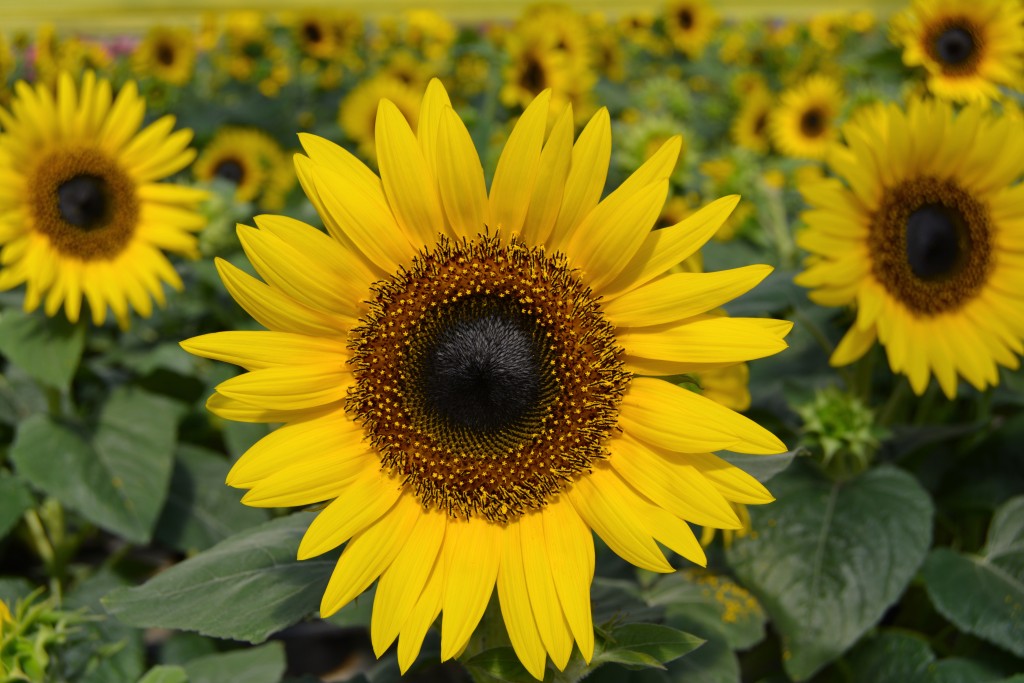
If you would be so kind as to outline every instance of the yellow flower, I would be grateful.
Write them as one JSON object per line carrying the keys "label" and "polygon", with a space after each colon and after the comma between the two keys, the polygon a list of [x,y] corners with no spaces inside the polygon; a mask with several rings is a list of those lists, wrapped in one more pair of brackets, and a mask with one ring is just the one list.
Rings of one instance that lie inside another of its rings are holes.
{"label": "yellow flower", "polygon": [[769,123],[773,144],[786,156],[801,158],[820,159],[824,157],[829,145],[837,136],[836,120],[843,103],[842,91],[839,83],[833,78],[819,74],[809,77],[782,93],[779,103],[772,113]]}
{"label": "yellow flower", "polygon": [[753,287],[771,270],[765,265],[707,274],[666,272],[702,246],[736,204],[734,196],[714,202],[678,225],[650,232],[665,200],[680,141],[675,138],[602,201],[611,148],[609,112],[600,109],[573,144],[573,113],[566,107],[546,136],[550,93],[543,93],[523,112],[498,161],[490,188],[468,131],[436,79],[428,87],[415,130],[393,103],[382,101],[377,115],[379,177],[343,149],[315,136],[299,136],[308,156],[295,157],[299,179],[331,235],[286,217],[263,216],[238,234],[263,283],[224,261],[217,262],[228,290],[269,332],[219,332],[182,343],[192,353],[239,364],[249,371],[218,386],[207,406],[225,419],[288,423],[252,447],[233,467],[227,483],[249,490],[242,501],[267,508],[329,502],[306,531],[298,556],[309,559],[347,542],[323,597],[321,615],[331,615],[378,580],[370,633],[378,655],[398,638],[398,661],[404,672],[417,657],[425,632],[442,611],[441,658],[447,660],[464,649],[495,588],[512,645],[528,671],[541,679],[548,656],[562,670],[575,645],[588,662],[595,647],[589,594],[595,565],[592,530],[627,561],[655,572],[673,571],[657,542],[702,565],[705,555],[687,522],[722,528],[742,527],[730,502],[765,503],[772,497],[756,480],[709,453],[717,449],[770,454],[786,447],[748,418],[657,377],[776,354],[791,325],[785,321],[710,317],[703,314]]}
{"label": "yellow flower", "polygon": [[288,165],[288,159],[278,143],[263,131],[239,127],[226,127],[219,130],[198,156],[192,170],[197,181],[206,182],[219,178],[235,185],[235,200],[241,202],[257,201],[261,208],[269,210],[279,210],[283,204],[284,197],[294,185],[294,177]]}
{"label": "yellow flower", "polygon": [[162,250],[197,256],[194,232],[205,226],[205,219],[193,209],[206,195],[202,191],[158,181],[186,167],[196,154],[187,147],[193,134],[188,130],[173,131],[174,117],[166,115],[140,131],[145,105],[134,82],[128,82],[114,99],[110,83],[87,72],[79,90],[67,73],[61,75],[56,97],[44,86],[18,83],[10,111],[0,109],[0,247],[0,291],[26,283],[24,307],[31,312],[41,304],[50,317],[63,305],[70,321],[78,320],[83,296],[88,300],[94,324],[102,324],[109,305],[122,328],[128,327],[130,307],[146,318],[153,311],[151,298],[164,305],[164,281],[179,290],[182,282]]}
{"label": "yellow flower", "polygon": [[191,29],[162,27],[158,26],[152,28],[138,45],[133,54],[133,67],[139,75],[151,76],[159,80],[179,86],[187,84],[191,78],[194,70],[196,55],[195,37]]}
{"label": "yellow flower", "polygon": [[711,8],[705,0],[672,0],[666,7],[664,18],[665,31],[675,48],[693,60],[699,59],[712,37],[719,20],[717,13]]}
{"label": "yellow flower", "polygon": [[772,99],[770,93],[760,90],[756,90],[745,99],[731,126],[731,135],[734,142],[739,147],[763,154],[768,153],[770,145],[768,125],[772,111]]}
{"label": "yellow flower", "polygon": [[798,244],[811,253],[797,282],[814,290],[809,294],[816,303],[833,306],[856,305],[858,318],[833,353],[831,363],[841,366],[860,358],[877,340],[885,347],[891,369],[907,375],[916,394],[923,393],[933,373],[947,397],[956,395],[958,373],[979,390],[999,382],[997,364],[1016,369],[1024,335],[1024,309],[1019,281],[1024,265],[1024,184],[1019,183],[1024,167],[1024,132],[1018,122],[985,113],[983,103],[969,105],[957,116],[948,102],[914,99],[905,112],[894,105],[874,105],[868,113],[860,113],[844,128],[845,144],[836,146],[827,161],[838,178],[827,178],[800,188],[811,209],[802,216],[808,228],[798,236]]}
{"label": "yellow flower", "polygon": [[388,76],[376,76],[360,83],[348,93],[339,106],[338,123],[344,133],[357,144],[359,153],[366,159],[372,161],[376,159],[376,145],[375,141],[378,104],[382,98],[393,102],[412,125],[416,124],[419,108],[419,94],[404,83]]}
{"label": "yellow flower", "polygon": [[1024,75],[1024,5],[1018,0],[914,0],[911,6],[892,21],[893,37],[903,44],[903,62],[908,66],[922,66],[928,71],[928,87],[936,96],[959,101],[977,101],[995,99],[999,94],[998,85],[1019,89]]}

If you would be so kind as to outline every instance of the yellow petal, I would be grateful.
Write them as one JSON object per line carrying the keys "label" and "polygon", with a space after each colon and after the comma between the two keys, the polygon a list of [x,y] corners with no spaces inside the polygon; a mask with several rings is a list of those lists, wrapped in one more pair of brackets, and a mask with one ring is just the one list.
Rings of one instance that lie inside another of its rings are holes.
{"label": "yellow petal", "polygon": [[561,207],[550,242],[551,249],[562,249],[586,215],[597,205],[605,184],[611,152],[611,138],[610,117],[606,108],[601,108],[591,119],[581,133],[573,148],[569,172],[566,181]]}
{"label": "yellow petal", "polygon": [[440,194],[447,217],[456,235],[471,239],[485,232],[485,226],[488,222],[487,196],[483,170],[473,142],[467,129],[454,110],[449,107],[442,114],[437,139],[436,161]]}
{"label": "yellow petal", "polygon": [[544,146],[538,165],[538,175],[521,234],[524,243],[531,245],[547,245],[560,210],[571,160],[573,141],[573,122],[571,106],[567,106],[555,123]]}
{"label": "yellow petal", "polygon": [[457,655],[465,646],[483,614],[494,588],[499,564],[502,527],[479,517],[473,517],[467,520],[450,520],[447,526],[444,547],[446,563],[446,575],[442,607],[441,660],[445,661]]}
{"label": "yellow petal", "polygon": [[787,448],[777,437],[747,418],[700,395],[659,379],[636,377],[631,381],[629,389],[622,401],[620,419],[623,431],[645,442],[673,451],[698,453],[726,449],[744,453],[767,454],[784,452]]}
{"label": "yellow petal", "polygon": [[215,392],[207,399],[206,407],[211,413],[223,419],[243,422],[258,423],[283,423],[313,419],[328,413],[338,408],[338,404],[329,404],[314,408],[295,410],[287,410],[273,409],[256,406],[224,396]]}
{"label": "yellow petal", "polygon": [[501,610],[508,634],[514,650],[526,669],[538,680],[543,680],[546,660],[546,651],[540,638],[530,602],[523,563],[520,525],[517,521],[509,524],[503,533],[502,555],[497,580],[497,586]]}
{"label": "yellow petal", "polygon": [[286,462],[261,479],[251,484],[251,488],[241,500],[244,504],[256,507],[284,507],[308,505],[332,499],[342,494],[352,483],[368,472],[375,472],[380,469],[371,452],[365,444],[357,444],[347,452],[337,452],[329,450],[319,450],[293,462]]}
{"label": "yellow petal", "polygon": [[774,269],[766,265],[754,265],[724,271],[705,273],[676,273],[667,275],[621,296],[604,305],[604,312],[615,325],[621,327],[640,327],[676,321],[714,309],[750,290],[763,280]]}
{"label": "yellow petal", "polygon": [[490,218],[494,224],[491,229],[500,229],[504,236],[520,233],[528,210],[536,181],[549,108],[551,92],[546,90],[536,97],[526,109],[513,129],[499,159],[491,185],[489,198]]}
{"label": "yellow petal", "polygon": [[771,502],[775,499],[762,484],[746,472],[717,456],[709,453],[675,454],[658,449],[652,449],[653,452],[672,461],[678,460],[694,467],[708,480],[713,484],[726,499],[732,502],[744,504],[762,504]]}
{"label": "yellow petal", "polygon": [[764,319],[746,318],[710,317],[680,324],[643,328],[622,329],[616,332],[617,341],[632,356],[657,359],[674,359],[700,363],[734,363],[773,355],[789,347],[782,338],[792,326],[787,320],[785,326],[777,327],[766,323]]}
{"label": "yellow petal", "polygon": [[434,177],[427,164],[414,135],[405,118],[394,104],[388,100],[382,100],[378,108],[375,135],[379,168],[387,200],[398,223],[412,243],[420,245],[434,245],[439,235],[446,232],[444,219]]}
{"label": "yellow petal", "polygon": [[435,561],[425,587],[408,619],[402,628],[398,648],[398,661],[401,673],[405,673],[414,662],[419,653],[425,635],[440,613],[445,576],[444,558],[440,554]]}
{"label": "yellow petal", "polygon": [[328,364],[270,367],[245,373],[227,380],[216,387],[216,391],[224,396],[257,406],[285,410],[297,410],[315,407],[344,399],[354,380],[351,373],[340,361]]}
{"label": "yellow petal", "polygon": [[604,287],[601,293],[606,300],[610,300],[648,282],[682,262],[703,246],[718,230],[735,208],[740,199],[738,195],[731,195],[717,200],[704,207],[674,226],[654,231],[647,235],[642,245],[616,279]]}
{"label": "yellow petal", "polygon": [[358,532],[346,546],[333,571],[321,601],[320,616],[324,618],[334,613],[360,594],[387,569],[397,556],[413,531],[420,516],[421,506],[414,496],[408,495],[399,498],[391,509],[365,530]]}
{"label": "yellow petal", "polygon": [[451,103],[449,97],[443,85],[439,79],[433,77],[428,84],[421,104],[417,127],[417,137],[425,160],[433,175],[437,176],[437,144],[442,117],[446,108],[451,108]]}
{"label": "yellow petal", "polygon": [[320,512],[310,525],[299,546],[297,557],[301,560],[317,556],[342,544],[358,532],[373,523],[389,510],[402,493],[402,488],[396,481],[384,475],[380,471],[367,468],[362,475],[351,483],[341,495]]}
{"label": "yellow petal", "polygon": [[250,370],[287,365],[312,364],[328,364],[332,362],[344,362],[350,353],[344,341],[285,332],[259,331],[228,331],[202,335],[180,342],[181,347],[194,355],[235,364]]}
{"label": "yellow petal", "polygon": [[529,513],[520,518],[519,523],[521,535],[523,565],[530,601],[540,637],[551,657],[553,664],[560,670],[564,670],[572,650],[573,639],[572,632],[560,605],[545,538],[543,521],[541,513]]}
{"label": "yellow petal", "polygon": [[592,658],[594,645],[594,632],[591,612],[590,589],[594,574],[595,556],[592,533],[569,502],[563,499],[549,502],[542,512],[546,549],[560,604],[584,659],[588,664]]}

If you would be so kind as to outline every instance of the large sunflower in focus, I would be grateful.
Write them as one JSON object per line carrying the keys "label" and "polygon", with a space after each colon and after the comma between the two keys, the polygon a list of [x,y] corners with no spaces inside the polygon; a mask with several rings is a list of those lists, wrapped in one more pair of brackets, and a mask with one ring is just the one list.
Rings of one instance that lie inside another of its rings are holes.
{"label": "large sunflower in focus", "polygon": [[817,73],[783,92],[770,118],[769,127],[774,145],[786,156],[813,159],[823,159],[831,143],[836,139],[838,132],[836,121],[843,103],[843,96],[840,84],[833,78]]}
{"label": "large sunflower in focus", "polygon": [[113,99],[110,82],[86,73],[79,91],[68,74],[61,74],[56,95],[43,85],[33,87],[19,81],[10,110],[0,109],[0,271],[0,290],[26,284],[25,310],[35,310],[41,303],[50,317],[63,305],[70,321],[78,320],[83,296],[88,300],[94,324],[103,324],[108,305],[123,328],[128,326],[130,307],[145,317],[152,312],[152,299],[164,304],[163,282],[180,290],[181,280],[161,250],[197,256],[194,232],[206,225],[203,217],[193,209],[206,195],[202,191],[158,181],[186,167],[196,153],[187,147],[193,134],[188,130],[173,131],[174,116],[164,116],[140,131],[146,105],[131,81]]}
{"label": "large sunflower in focus", "polygon": [[947,397],[956,395],[958,373],[979,389],[998,383],[997,364],[1016,369],[1024,335],[1024,296],[1018,282],[1024,269],[1024,185],[1019,182],[1024,166],[1024,129],[1009,117],[996,119],[976,103],[955,116],[951,106],[940,101],[914,100],[905,113],[894,105],[873,107],[844,127],[846,145],[837,145],[828,162],[840,179],[823,179],[800,186],[811,209],[803,217],[808,227],[797,242],[811,253],[797,282],[812,289],[811,298],[822,305],[857,305],[857,319],[831,357],[833,365],[846,365],[863,355],[877,338],[885,347],[892,370],[906,374],[916,394],[924,391],[933,373]]}
{"label": "large sunflower in focus", "polygon": [[756,480],[710,453],[721,448],[763,454],[784,450],[782,442],[756,424],[703,396],[656,377],[741,362],[781,351],[789,322],[706,316],[706,312],[756,285],[771,269],[763,265],[710,274],[667,273],[708,239],[737,202],[723,198],[675,226],[651,232],[665,198],[681,140],[673,139],[602,201],[611,147],[609,115],[599,110],[574,143],[572,110],[566,106],[545,138],[550,93],[542,93],[522,114],[501,155],[489,191],[474,144],[438,80],[425,93],[415,133],[392,102],[381,101],[375,126],[379,177],[343,149],[315,136],[301,136],[307,155],[295,157],[300,181],[328,228],[329,236],[290,218],[262,215],[239,236],[263,283],[221,260],[218,265],[228,290],[268,331],[214,333],[182,343],[194,354],[235,363],[250,371],[219,385],[207,406],[225,419],[288,423],[253,446],[233,467],[227,483],[246,489],[245,504],[268,507],[329,503],[311,524],[298,548],[301,559],[316,556],[347,542],[322,600],[321,615],[334,613],[377,580],[370,637],[378,655],[398,638],[398,659],[403,672],[413,663],[428,628],[442,612],[441,655],[446,660],[463,651],[495,588],[513,647],[532,675],[542,678],[547,656],[564,669],[575,644],[588,662],[595,646],[589,594],[595,563],[592,529],[629,562],[656,572],[673,571],[658,542],[699,564],[706,558],[687,522],[723,528],[742,526],[729,502],[766,503],[772,498]]}
{"label": "large sunflower in focus", "polygon": [[893,20],[893,34],[904,45],[903,60],[907,66],[922,66],[928,71],[928,88],[939,97],[960,101],[986,100],[998,97],[998,85],[1020,88],[1024,74],[1024,5],[1018,0],[915,0],[912,5]]}

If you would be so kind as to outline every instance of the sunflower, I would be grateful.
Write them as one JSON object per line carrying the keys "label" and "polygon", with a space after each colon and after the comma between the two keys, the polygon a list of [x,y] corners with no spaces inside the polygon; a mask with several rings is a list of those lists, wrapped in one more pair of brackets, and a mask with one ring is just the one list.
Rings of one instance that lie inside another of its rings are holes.
{"label": "sunflower", "polygon": [[837,136],[836,120],[843,103],[843,96],[840,84],[834,78],[820,74],[809,77],[782,93],[779,103],[770,116],[769,127],[774,145],[784,154],[791,157],[817,159],[823,158],[829,145]]}
{"label": "sunflower", "polygon": [[87,71],[79,91],[67,72],[60,76],[56,96],[43,85],[16,84],[16,96],[9,111],[0,108],[0,228],[0,291],[26,283],[24,306],[28,312],[43,304],[45,313],[52,317],[63,304],[68,319],[78,321],[83,294],[88,301],[95,325],[103,324],[109,305],[122,329],[128,326],[130,307],[146,318],[153,311],[151,298],[164,305],[163,281],[180,290],[182,282],[161,249],[196,257],[196,240],[193,233],[206,224],[194,207],[206,196],[202,191],[157,181],[188,166],[196,153],[187,147],[193,134],[188,130],[173,131],[174,116],[163,116],[140,132],[145,106],[134,82],[128,82],[113,99],[110,83]]}
{"label": "sunflower", "polygon": [[903,44],[903,62],[908,66],[923,66],[928,72],[928,88],[939,97],[960,101],[995,99],[999,94],[998,85],[1020,88],[1024,71],[1024,4],[1016,0],[915,0],[912,5],[893,21],[893,33],[897,41]]}
{"label": "sunflower", "polygon": [[171,84],[181,86],[188,83],[193,74],[196,57],[195,36],[191,30],[186,28],[173,28],[158,26],[152,28],[137,46],[133,54],[133,64],[136,72],[142,75],[147,75]]}
{"label": "sunflower", "polygon": [[805,271],[796,278],[799,284],[812,288],[811,299],[825,305],[857,305],[857,319],[831,356],[832,365],[845,365],[861,357],[877,339],[885,348],[892,370],[906,374],[915,393],[923,393],[933,373],[947,397],[956,396],[958,373],[979,390],[998,383],[997,364],[1016,369],[1024,335],[1023,297],[1018,284],[1024,263],[1024,185],[1019,182],[1024,166],[1024,131],[1016,121],[985,112],[984,103],[970,104],[957,116],[950,103],[915,98],[904,111],[893,105],[876,105],[866,114],[857,115],[843,130],[846,143],[835,147],[828,160],[831,168],[846,184],[833,177],[800,186],[811,209],[802,217],[808,228],[798,236],[798,244],[810,252]]}
{"label": "sunflower", "polygon": [[263,131],[249,128],[229,126],[219,130],[202,151],[192,168],[194,177],[200,182],[209,182],[217,178],[228,182],[235,186],[235,200],[241,202],[258,201],[260,208],[276,210],[283,204],[283,198],[294,185],[294,176],[288,169],[286,155],[277,142]]}
{"label": "sunflower", "polygon": [[713,35],[719,20],[717,13],[703,0],[674,0],[665,7],[664,24],[666,34],[677,50],[684,53],[692,60],[699,59]]}
{"label": "sunflower", "polygon": [[338,124],[347,137],[355,142],[362,157],[367,160],[375,161],[377,145],[375,141],[378,104],[383,99],[387,99],[395,104],[412,125],[416,125],[420,98],[418,93],[400,80],[384,75],[377,75],[360,83],[347,94],[340,104],[338,114]]}
{"label": "sunflower", "polygon": [[770,143],[768,126],[772,111],[772,98],[770,93],[761,89],[755,89],[746,96],[733,122],[731,129],[731,135],[734,142],[739,147],[763,154],[769,151]]}
{"label": "sunflower", "polygon": [[528,670],[541,679],[547,656],[562,670],[575,644],[588,662],[595,647],[590,602],[595,552],[591,529],[628,561],[654,571],[673,571],[655,541],[702,565],[706,557],[686,521],[725,529],[742,526],[728,502],[765,503],[772,497],[756,480],[709,453],[720,448],[752,453],[779,453],[785,446],[765,429],[704,397],[656,377],[770,355],[782,349],[789,322],[704,316],[704,312],[755,286],[771,269],[760,265],[712,274],[665,273],[708,239],[737,201],[722,198],[676,226],[652,232],[681,142],[675,138],[601,202],[611,145],[609,112],[600,109],[573,145],[573,113],[566,107],[545,139],[550,93],[543,93],[523,112],[498,161],[489,193],[472,139],[436,79],[425,94],[415,133],[394,103],[381,102],[376,125],[380,178],[340,147],[310,135],[300,136],[308,156],[295,156],[298,176],[331,236],[292,219],[265,215],[238,234],[263,283],[224,261],[217,263],[228,290],[269,332],[215,332],[182,343],[194,354],[238,364],[250,371],[219,385],[207,406],[225,419],[288,423],[256,444],[233,467],[227,483],[249,490],[242,501],[265,508],[330,502],[308,528],[298,551],[306,559],[348,542],[322,599],[321,615],[331,615],[378,579],[370,636],[378,655],[397,638],[400,669],[412,664],[428,628],[442,611],[441,656],[446,660],[463,651],[495,588],[512,645]]}

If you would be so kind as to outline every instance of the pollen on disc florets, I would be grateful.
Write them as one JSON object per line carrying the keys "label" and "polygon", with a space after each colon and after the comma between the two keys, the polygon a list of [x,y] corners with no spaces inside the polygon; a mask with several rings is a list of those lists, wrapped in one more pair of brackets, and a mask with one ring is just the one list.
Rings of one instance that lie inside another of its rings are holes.
{"label": "pollen on disc florets", "polygon": [[603,443],[616,427],[619,402],[629,382],[611,324],[603,317],[598,300],[567,265],[565,257],[487,235],[454,242],[443,237],[435,247],[422,251],[409,268],[373,285],[369,311],[352,334],[354,384],[346,408],[361,424],[382,458],[382,469],[410,486],[425,506],[442,510],[454,517],[479,516],[502,523],[542,506],[606,453]]}

